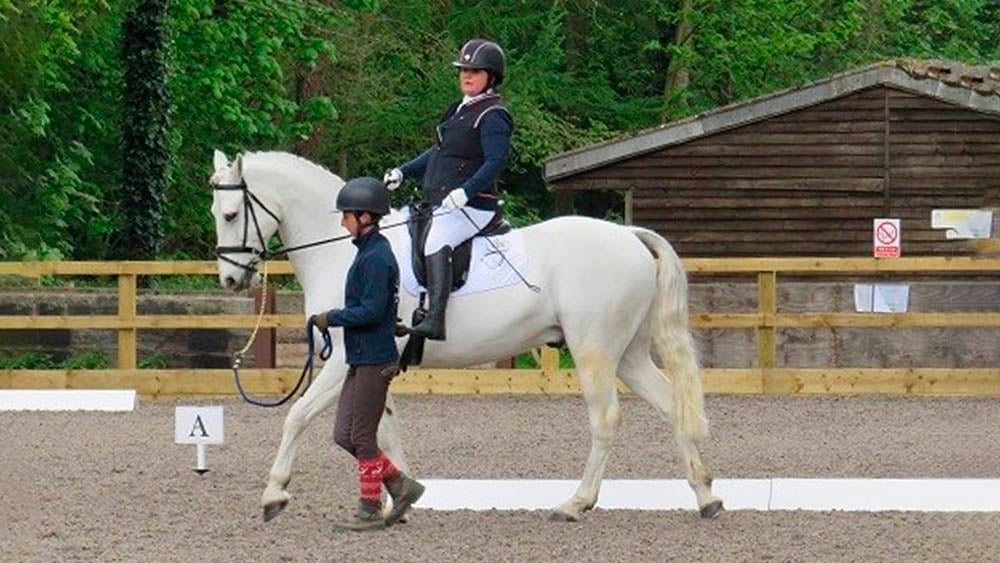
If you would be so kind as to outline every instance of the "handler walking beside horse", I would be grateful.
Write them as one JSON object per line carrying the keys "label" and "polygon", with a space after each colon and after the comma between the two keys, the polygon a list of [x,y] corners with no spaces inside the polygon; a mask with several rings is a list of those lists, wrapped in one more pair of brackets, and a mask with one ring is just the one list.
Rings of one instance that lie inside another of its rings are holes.
{"label": "handler walking beside horse", "polygon": [[[349,368],[338,403],[335,427],[335,443],[357,459],[360,488],[360,497],[356,517],[342,526],[355,531],[371,530],[393,525],[424,492],[424,486],[402,473],[378,447],[376,436],[391,379],[398,373],[398,355],[394,333],[398,308],[399,269],[387,239],[379,232],[378,221],[390,211],[388,194],[382,183],[373,178],[363,177],[348,181],[337,196],[336,208],[343,213],[341,224],[353,237],[357,253],[347,275],[344,308],[330,310],[311,317],[312,324],[323,332],[329,327],[344,327],[344,347]],[[383,520],[380,494],[384,483],[393,501],[392,511]]]}

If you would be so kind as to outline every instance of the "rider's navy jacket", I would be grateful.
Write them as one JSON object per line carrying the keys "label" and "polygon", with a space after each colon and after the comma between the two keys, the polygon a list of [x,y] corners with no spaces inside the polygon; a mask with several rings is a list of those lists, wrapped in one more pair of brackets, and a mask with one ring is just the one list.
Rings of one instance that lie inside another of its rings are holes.
{"label": "rider's navy jacket", "polygon": [[469,198],[469,206],[483,210],[494,210],[498,209],[497,182],[509,156],[513,124],[511,116],[499,95],[490,95],[460,108],[458,101],[448,108],[436,129],[436,143],[418,157],[402,166],[401,171],[407,177],[422,176],[425,199],[438,206],[450,191],[461,187]]}
{"label": "rider's navy jacket", "polygon": [[399,280],[399,269],[388,240],[375,228],[352,242],[357,248],[357,254],[347,274],[344,308],[329,311],[327,317],[329,326],[344,326],[344,343],[346,354],[346,362],[350,365],[378,365],[398,361],[398,354],[394,332],[397,319]]}

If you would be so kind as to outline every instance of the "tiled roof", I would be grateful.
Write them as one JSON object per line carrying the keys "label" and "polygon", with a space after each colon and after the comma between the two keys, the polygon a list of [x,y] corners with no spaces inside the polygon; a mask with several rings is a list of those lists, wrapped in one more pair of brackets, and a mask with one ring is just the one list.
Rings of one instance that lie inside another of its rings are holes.
{"label": "tiled roof", "polygon": [[992,94],[1000,96],[1000,61],[984,65],[967,65],[960,62],[945,60],[900,59],[889,63],[903,70],[915,78],[924,79],[935,79],[951,86],[957,86],[973,90],[982,95]]}

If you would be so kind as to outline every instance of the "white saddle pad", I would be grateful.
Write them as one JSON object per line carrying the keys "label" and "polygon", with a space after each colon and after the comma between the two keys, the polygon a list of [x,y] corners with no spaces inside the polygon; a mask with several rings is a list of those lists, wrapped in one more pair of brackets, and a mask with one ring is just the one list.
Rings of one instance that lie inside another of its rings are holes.
{"label": "white saddle pad", "polygon": [[[489,237],[488,241],[483,237],[476,237],[473,241],[473,246],[467,281],[460,289],[452,293],[453,297],[488,291],[522,283],[521,279],[508,262],[522,274],[526,273],[529,262],[523,235],[515,229],[504,235]],[[408,230],[404,230],[401,236],[401,243],[397,259],[400,269],[400,284],[410,295],[415,296],[426,290],[418,282],[414,274],[411,253],[412,245]]]}

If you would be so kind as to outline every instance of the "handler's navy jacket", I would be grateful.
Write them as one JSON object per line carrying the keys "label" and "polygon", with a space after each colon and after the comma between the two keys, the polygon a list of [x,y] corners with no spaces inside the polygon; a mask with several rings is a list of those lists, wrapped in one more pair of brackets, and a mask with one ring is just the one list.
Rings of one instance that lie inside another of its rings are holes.
{"label": "handler's navy jacket", "polygon": [[469,206],[482,210],[493,211],[498,209],[497,182],[509,156],[513,125],[512,118],[499,95],[493,94],[460,107],[460,101],[450,106],[437,126],[435,144],[415,159],[403,165],[401,170],[405,176],[421,176],[425,199],[435,205],[439,205],[448,193],[455,188],[462,188],[469,198]]}
{"label": "handler's navy jacket", "polygon": [[345,308],[328,311],[327,318],[329,326],[344,326],[344,345],[346,353],[346,362],[350,365],[378,365],[398,361],[398,355],[394,332],[397,319],[399,280],[399,269],[388,240],[379,233],[377,226],[363,236],[352,240],[357,247],[357,254],[347,274],[345,296]]}

